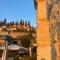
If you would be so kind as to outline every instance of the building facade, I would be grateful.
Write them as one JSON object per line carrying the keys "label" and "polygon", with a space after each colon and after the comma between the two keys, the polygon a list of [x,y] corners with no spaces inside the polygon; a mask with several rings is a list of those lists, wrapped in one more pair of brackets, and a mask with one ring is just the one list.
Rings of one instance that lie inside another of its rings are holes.
{"label": "building facade", "polygon": [[60,51],[59,53],[60,49],[60,45],[59,47],[60,42],[59,39],[60,41],[60,36],[59,31],[60,33],[60,27],[59,29],[60,25],[60,20],[59,22],[60,18],[60,7],[59,9],[60,1],[58,0],[34,0],[36,10],[37,22],[37,27],[36,34],[37,48],[37,60],[60,60]]}

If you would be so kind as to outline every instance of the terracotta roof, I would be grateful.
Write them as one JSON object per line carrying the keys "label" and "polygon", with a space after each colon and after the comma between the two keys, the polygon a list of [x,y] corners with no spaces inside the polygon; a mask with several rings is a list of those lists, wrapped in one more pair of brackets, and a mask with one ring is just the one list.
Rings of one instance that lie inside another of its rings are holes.
{"label": "terracotta roof", "polygon": [[0,43],[4,43],[4,39],[2,38],[0,38]]}

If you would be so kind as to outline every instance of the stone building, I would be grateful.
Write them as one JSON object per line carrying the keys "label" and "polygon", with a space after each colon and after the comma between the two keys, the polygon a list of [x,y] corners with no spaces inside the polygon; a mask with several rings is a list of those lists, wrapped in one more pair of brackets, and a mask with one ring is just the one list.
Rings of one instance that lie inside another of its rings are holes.
{"label": "stone building", "polygon": [[37,29],[36,34],[37,48],[37,60],[60,60],[60,45],[59,47],[60,43],[60,0],[34,0],[36,10],[37,20]]}
{"label": "stone building", "polygon": [[[35,34],[36,33],[35,30],[37,29],[31,26],[29,22],[23,22],[21,21],[20,23],[16,23],[14,24],[14,23],[8,23],[3,25],[3,22],[0,22],[0,24],[1,26],[0,26],[0,35],[2,35],[0,39],[0,48],[1,48],[0,51],[2,53],[0,54],[0,58],[1,58],[1,56],[4,57],[4,55],[6,56],[6,54],[4,54],[4,51],[6,52],[6,49],[3,51],[2,47],[1,46],[3,46],[4,45],[4,46],[8,46],[12,44],[16,44],[20,46],[22,46],[29,49],[29,47],[31,47],[31,44],[34,47],[34,44],[37,42],[35,41],[36,35]],[[11,56],[14,56],[14,52],[13,53],[8,50],[7,50],[7,56],[8,56],[7,58],[11,55]],[[4,38],[5,35],[8,36],[8,38],[7,37]],[[7,42],[6,40],[9,40],[9,42]],[[34,51],[33,51],[34,53],[36,52],[34,52],[36,50],[34,49]],[[7,38],[7,39],[5,39],[5,38]],[[8,44],[8,45],[5,45]],[[6,43],[5,42],[6,41]],[[10,52],[8,53],[8,52]],[[2,24],[1,23],[2,23]],[[3,47],[4,48],[4,47]],[[2,50],[1,50],[2,49]],[[3,51],[3,52],[2,51]],[[29,53],[28,53],[29,54]],[[3,54],[3,55],[2,55]],[[16,55],[17,56],[17,55]],[[9,59],[10,59],[10,58]],[[35,59],[34,60],[35,60]]]}
{"label": "stone building", "polygon": [[[1,27],[0,28],[0,34],[1,34],[5,35],[3,34],[11,36],[19,46],[19,44],[22,45],[20,44],[21,42],[24,43],[23,41],[26,40],[25,42],[25,44],[28,44],[26,43],[28,40],[30,44],[31,43],[31,41],[35,41],[35,28],[30,25],[30,22],[29,22],[22,20],[20,22],[16,22],[16,23],[13,22],[7,23],[3,25],[3,22],[0,22]],[[29,44],[27,45],[28,47]],[[23,45],[24,45],[24,44],[23,43]]]}

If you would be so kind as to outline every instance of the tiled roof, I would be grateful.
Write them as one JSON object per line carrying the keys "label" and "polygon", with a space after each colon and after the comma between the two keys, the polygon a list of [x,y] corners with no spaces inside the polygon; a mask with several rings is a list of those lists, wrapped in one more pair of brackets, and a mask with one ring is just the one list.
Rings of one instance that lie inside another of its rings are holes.
{"label": "tiled roof", "polygon": [[0,43],[4,43],[4,39],[0,38]]}

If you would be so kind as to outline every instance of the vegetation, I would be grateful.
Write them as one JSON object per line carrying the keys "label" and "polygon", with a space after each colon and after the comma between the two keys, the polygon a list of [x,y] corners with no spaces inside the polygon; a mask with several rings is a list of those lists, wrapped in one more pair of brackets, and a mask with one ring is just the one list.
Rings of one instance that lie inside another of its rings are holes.
{"label": "vegetation", "polygon": [[[7,37],[7,40],[9,40],[9,44],[18,44],[18,45],[22,45],[23,47],[29,48],[31,46],[32,43],[35,43],[35,38],[36,38],[35,36],[32,35],[35,34],[36,32],[35,32],[35,28],[33,26],[32,27],[29,21],[27,22],[27,21],[25,21],[22,18],[18,23],[18,20],[15,22],[14,21],[11,21],[11,22],[7,22],[7,19],[5,17],[4,20],[2,20],[0,21],[0,27],[2,27],[5,26],[5,28],[1,32],[4,31],[4,32],[8,32],[9,35],[9,37]],[[30,59],[31,60],[29,56],[24,56],[24,60],[27,60]],[[16,28],[16,30],[8,30],[10,26],[10,29],[11,29],[11,27],[13,27],[12,29],[15,27],[18,27],[18,28]],[[15,38],[13,37],[13,35],[17,34]],[[34,59],[35,58],[35,56],[33,56],[34,58],[32,60],[36,60]],[[10,34],[12,34],[12,36],[10,36]],[[12,42],[10,43],[10,42]],[[20,44],[20,43],[22,43]],[[35,55],[37,55],[35,54]],[[19,27],[18,26],[19,26]],[[19,34],[20,33],[20,34]],[[6,44],[6,43],[5,43]]]}
{"label": "vegetation", "polygon": [[22,18],[19,23],[17,19],[16,23],[15,21],[7,22],[7,19],[5,17],[4,20],[0,20],[0,27],[5,26],[17,25],[20,25],[18,24],[23,25],[25,24],[26,26],[29,25],[30,27],[30,22],[28,20],[28,22],[23,20]]}

